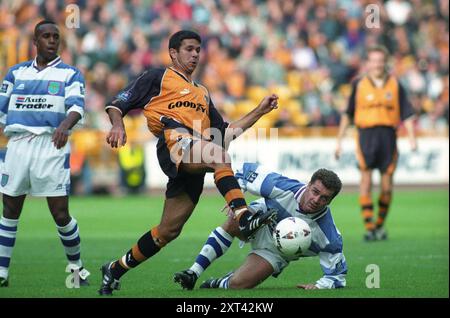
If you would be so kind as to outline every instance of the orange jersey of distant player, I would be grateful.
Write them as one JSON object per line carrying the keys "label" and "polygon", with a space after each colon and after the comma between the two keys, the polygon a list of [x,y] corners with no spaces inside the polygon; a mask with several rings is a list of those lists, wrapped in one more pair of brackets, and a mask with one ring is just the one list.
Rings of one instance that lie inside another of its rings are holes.
{"label": "orange jersey of distant player", "polygon": [[133,109],[143,109],[143,113],[147,120],[147,124],[150,131],[157,137],[161,134],[164,125],[160,120],[162,116],[168,117],[176,121],[202,135],[206,139],[210,138],[210,134],[208,128],[218,128],[222,136],[228,124],[223,119],[214,106],[209,95],[209,93],[205,87],[190,80],[181,73],[172,68],[155,68],[146,71],[117,95],[112,102],[107,105],[106,109],[111,107],[119,109],[123,116]]}
{"label": "orange jersey of distant player", "polygon": [[359,128],[368,128],[382,126],[397,128],[401,121],[413,115],[414,111],[407,99],[405,91],[394,76],[388,76],[381,87],[376,86],[369,77],[365,76],[353,83],[353,90],[349,102],[347,113],[354,121],[355,125]]}

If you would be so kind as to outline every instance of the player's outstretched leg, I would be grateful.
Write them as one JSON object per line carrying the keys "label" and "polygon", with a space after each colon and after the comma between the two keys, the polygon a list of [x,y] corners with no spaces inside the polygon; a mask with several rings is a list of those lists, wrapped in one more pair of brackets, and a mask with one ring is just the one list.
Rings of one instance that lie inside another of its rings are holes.
{"label": "player's outstretched leg", "polygon": [[[118,290],[120,285],[119,282],[120,278],[129,270],[137,266],[158,252],[165,244],[159,238],[157,227],[155,227],[149,232],[145,233],[131,249],[124,255],[116,261],[104,264],[101,268],[102,274],[102,283],[98,292],[101,295],[112,295],[113,290]],[[155,243],[159,241],[159,244]]]}
{"label": "player's outstretched leg", "polygon": [[197,280],[200,276],[210,265],[215,260],[225,254],[231,245],[234,237],[228,233],[220,226],[212,231],[192,266],[188,269],[174,274],[174,282],[179,283],[183,289],[192,290],[194,287]]}
{"label": "player's outstretched leg", "polygon": [[102,277],[102,283],[98,293],[101,295],[112,295],[113,290],[119,290],[120,288],[120,283],[118,279],[115,279],[111,271],[111,266],[112,266],[114,262],[110,262],[105,264],[101,267]]}
{"label": "player's outstretched leg", "polygon": [[228,289],[229,287],[229,282],[234,272],[230,272],[224,276],[220,278],[212,278],[205,281],[200,285],[200,288],[205,289],[212,289],[219,288]]}
{"label": "player's outstretched leg", "polygon": [[274,273],[274,268],[267,260],[257,254],[251,253],[246,259],[244,263],[236,270],[220,278],[214,278],[204,281],[200,286],[200,288],[212,288],[235,289],[249,289],[257,286]]}
{"label": "player's outstretched leg", "polygon": [[153,227],[151,231],[144,234],[132,248],[122,257],[110,264],[105,264],[102,268],[103,277],[102,284],[99,290],[99,295],[111,295],[116,284],[127,271],[137,266],[156,254],[167,244],[179,236],[184,225],[194,210],[196,204],[187,193],[183,192],[175,196],[166,199],[164,205],[161,221],[158,226]]}
{"label": "player's outstretched leg", "polygon": [[233,172],[231,166],[223,165],[215,168],[214,176],[216,185],[222,195],[226,200],[228,205],[233,211],[235,216],[239,223],[239,229],[244,237],[248,238],[258,230],[259,228],[268,223],[276,216],[272,211],[268,211],[261,213],[255,214],[249,211],[243,193]]}

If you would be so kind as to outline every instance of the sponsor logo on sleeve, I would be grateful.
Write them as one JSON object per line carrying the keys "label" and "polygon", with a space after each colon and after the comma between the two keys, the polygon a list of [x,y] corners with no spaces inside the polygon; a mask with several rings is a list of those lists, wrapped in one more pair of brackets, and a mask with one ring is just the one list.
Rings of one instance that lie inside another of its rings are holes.
{"label": "sponsor logo on sleeve", "polygon": [[0,92],[1,93],[6,93],[8,89],[8,84],[4,83],[1,85]]}
{"label": "sponsor logo on sleeve", "polygon": [[258,173],[257,173],[253,171],[249,171],[245,177],[243,178],[246,180],[251,183],[253,183],[258,176]]}
{"label": "sponsor logo on sleeve", "polygon": [[119,101],[124,101],[124,102],[128,101],[128,100],[131,96],[131,92],[129,91],[124,91],[122,92],[117,95],[117,99],[121,100]]}

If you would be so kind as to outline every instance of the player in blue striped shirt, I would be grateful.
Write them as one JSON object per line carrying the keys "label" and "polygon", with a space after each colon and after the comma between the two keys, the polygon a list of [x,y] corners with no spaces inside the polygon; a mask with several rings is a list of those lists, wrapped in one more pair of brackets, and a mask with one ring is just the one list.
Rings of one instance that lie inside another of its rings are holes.
{"label": "player in blue striped shirt", "polygon": [[0,125],[5,135],[9,137],[5,158],[1,170],[0,190],[3,194],[3,215],[0,220],[0,287],[7,287],[10,261],[15,243],[18,223],[26,195],[46,197],[50,211],[53,217],[69,263],[66,269],[77,273],[81,285],[87,284],[88,271],[84,269],[80,256],[80,239],[77,221],[70,216],[68,209],[68,196],[70,188],[70,148],[68,137],[72,128],[84,116],[84,77],[77,68],[63,63],[57,53],[60,42],[59,30],[54,22],[45,20],[35,26],[33,41],[37,49],[37,57],[33,60],[15,65],[9,70],[0,87]]}
{"label": "player in blue striped shirt", "polygon": [[[271,275],[277,277],[290,262],[303,257],[319,256],[320,264],[324,275],[314,283],[300,284],[296,286],[305,289],[322,289],[341,288],[346,285],[347,266],[343,252],[342,236],[336,227],[328,206],[336,195],[340,192],[342,184],[338,176],[332,171],[325,169],[320,169],[313,174],[309,183],[305,184],[270,171],[256,163],[245,163],[237,171],[236,176],[242,189],[262,198],[251,203],[249,207],[254,211],[266,211],[271,208],[277,211],[276,223],[287,217],[296,216],[307,222],[311,229],[312,243],[308,250],[300,255],[289,257],[284,256],[277,250],[272,237],[273,226],[261,228],[250,240],[252,248],[245,262],[239,269],[220,278],[205,281],[199,288],[225,288],[238,289],[255,287]],[[213,230],[191,268],[174,274],[174,281],[180,284],[184,289],[193,289],[198,278],[211,263],[226,252],[231,245],[234,237],[239,237],[235,222],[231,216],[227,222]]]}

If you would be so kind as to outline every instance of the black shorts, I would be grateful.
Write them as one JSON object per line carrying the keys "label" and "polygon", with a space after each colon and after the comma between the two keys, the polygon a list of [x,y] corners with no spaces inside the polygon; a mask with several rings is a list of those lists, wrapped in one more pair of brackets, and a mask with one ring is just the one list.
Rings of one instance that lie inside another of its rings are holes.
{"label": "black shorts", "polygon": [[358,128],[357,145],[356,156],[360,170],[379,169],[381,173],[386,173],[393,174],[395,170],[398,157],[398,153],[396,141],[396,133],[395,129],[391,127],[379,126],[380,127],[364,128]]}
{"label": "black shorts", "polygon": [[194,204],[197,204],[203,188],[205,173],[197,174],[191,174],[183,171],[179,171],[179,166],[184,152],[191,147],[194,142],[198,139],[192,131],[171,119],[162,121],[165,125],[158,139],[157,148],[157,155],[160,167],[169,178],[166,189],[166,198],[172,198],[184,192],[189,196]]}
{"label": "black shorts", "polygon": [[205,173],[199,174],[192,174],[180,171],[175,178],[170,178],[167,184],[166,193],[166,198],[171,198],[176,196],[184,192],[188,195],[194,204],[197,204],[203,189]]}

